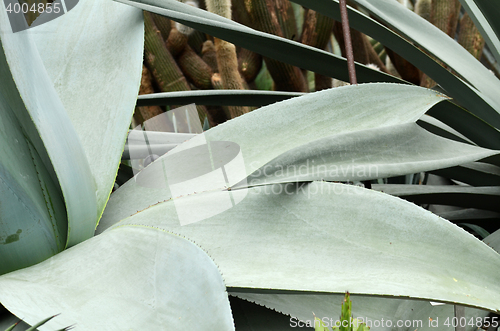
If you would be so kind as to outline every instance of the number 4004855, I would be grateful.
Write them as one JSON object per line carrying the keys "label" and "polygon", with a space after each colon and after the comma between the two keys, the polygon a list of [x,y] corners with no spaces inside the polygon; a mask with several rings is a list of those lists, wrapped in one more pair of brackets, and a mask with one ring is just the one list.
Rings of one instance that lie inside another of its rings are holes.
{"label": "number 4004855", "polygon": [[62,9],[59,7],[60,3],[56,3],[52,4],[48,3],[47,4],[41,3],[35,3],[30,6],[28,3],[23,3],[21,6],[19,3],[15,3],[13,6],[10,2],[6,8],[7,13],[13,13],[11,12],[17,13],[21,12],[26,13],[30,12],[37,13],[41,13],[45,12],[50,13],[53,11],[55,13],[59,13]]}

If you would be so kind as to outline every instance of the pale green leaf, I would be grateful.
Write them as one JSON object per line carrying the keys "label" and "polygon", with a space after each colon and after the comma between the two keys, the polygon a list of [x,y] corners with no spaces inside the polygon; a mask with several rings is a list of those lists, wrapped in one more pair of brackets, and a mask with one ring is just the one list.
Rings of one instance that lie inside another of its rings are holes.
{"label": "pale green leaf", "polygon": [[223,280],[217,267],[205,252],[190,241],[159,229],[146,226],[124,226],[92,238],[37,265],[0,276],[0,295],[4,306],[32,325],[47,316],[61,314],[41,327],[40,330],[52,330],[74,324],[81,330],[180,330],[190,325],[203,330],[234,330],[228,299]]}
{"label": "pale green leaf", "polygon": [[[454,327],[443,325],[446,318],[454,318],[453,305],[432,306],[428,301],[422,301],[371,296],[350,295],[353,302],[353,316],[368,321],[372,321],[372,325],[378,320],[377,330],[383,330],[392,331],[399,321],[407,322],[405,330],[437,330],[429,324],[429,318],[441,320],[438,325],[440,330],[454,331]],[[315,312],[316,316],[331,324],[332,318],[334,322],[339,319],[343,294],[330,294],[270,293],[248,290],[246,292],[230,291],[230,295],[253,302],[292,316],[294,321],[299,319],[303,321],[311,320],[311,311]],[[500,230],[483,240],[487,244],[500,253]],[[467,320],[478,317],[484,318],[488,312],[471,308],[465,308]],[[476,331],[475,327],[469,326],[467,330]],[[385,327],[381,326],[382,318],[385,322]],[[387,326],[387,321],[391,322],[393,326]]]}
{"label": "pale green leaf", "polygon": [[[66,207],[67,215],[59,222],[68,222],[66,243],[71,245],[92,236],[97,214],[94,182],[90,181],[90,169],[78,137],[46,72],[31,35],[28,31],[11,33],[5,8],[0,5],[0,32],[1,43],[0,48],[0,69],[2,73],[2,107],[16,117],[17,123],[10,121],[5,125],[14,125],[17,132],[24,135],[23,142],[14,137],[21,145],[27,141],[32,144],[34,163],[38,164],[40,169],[45,168],[40,176],[41,186],[48,185],[45,199],[49,213],[60,208],[58,200],[61,195],[55,194],[60,186]],[[28,239],[8,253],[2,253],[2,257],[18,258],[17,267],[10,265],[7,269],[24,267],[28,263],[39,262],[43,257],[47,258],[47,244],[57,248],[57,239],[50,243],[38,246],[39,242],[49,242],[50,233],[54,233],[54,228],[47,231],[26,231],[25,234],[30,234],[32,243],[27,243]],[[27,219],[15,218],[14,213],[19,217],[26,212],[22,206],[11,205],[11,215],[2,219],[3,228],[8,229],[7,236],[16,231],[41,226],[36,218],[29,226],[26,224],[16,228],[16,223],[26,223]],[[2,164],[10,162],[2,158]],[[25,202],[29,199],[24,197],[20,200]],[[55,217],[61,213],[54,212]],[[8,138],[9,142],[14,138]],[[49,206],[53,200],[53,206]],[[61,232],[61,227],[57,226]]]}
{"label": "pale green leaf", "polygon": [[[198,104],[221,105],[262,106],[294,97],[303,95],[303,93],[274,91],[236,90],[207,90],[205,91],[188,91],[148,94],[139,96],[137,102],[137,106],[162,105],[173,105],[194,103]],[[463,108],[456,105],[448,101],[437,104],[427,113],[447,124],[440,124],[439,127],[450,126],[446,131],[451,131],[453,135],[458,135],[463,134],[465,140],[469,139],[480,146],[493,149],[500,149],[500,132],[496,129]],[[434,127],[431,132],[439,134],[436,130],[436,121],[433,121]],[[443,136],[451,138],[449,134]],[[429,124],[425,128],[429,130]],[[432,121],[428,115],[429,121]]]}
{"label": "pale green leaf", "polygon": [[435,104],[445,99],[434,91],[413,86],[382,83],[342,87],[321,91],[266,106],[217,126],[191,139],[155,162],[138,175],[136,180],[128,182],[112,195],[108,206],[98,229],[98,233],[118,221],[154,204],[171,198],[170,189],[163,174],[165,164],[175,172],[174,176],[183,177],[190,176],[206,165],[185,158],[181,159],[178,155],[171,152],[187,150],[194,146],[206,146],[207,141],[213,143],[228,141],[237,146],[238,155],[237,163],[242,158],[241,164],[235,164],[235,174],[230,175],[229,181],[215,184],[208,178],[198,184],[198,190],[187,191],[183,194],[223,188],[237,184],[255,171],[282,154],[296,148],[323,138],[378,128],[386,128],[407,123],[413,123]]}
{"label": "pale green leaf", "polygon": [[254,172],[243,185],[260,185],[264,184],[318,180],[335,181],[360,181],[391,177],[443,168],[453,164],[458,164],[484,158],[499,153],[494,151],[488,150],[438,137],[430,133],[413,123],[359,131],[341,135],[333,135],[329,137],[317,140],[287,151]]}
{"label": "pale green leaf", "polygon": [[[500,309],[498,270],[500,266],[500,255],[459,227],[413,204],[386,194],[349,185],[319,182],[306,184],[286,184],[228,191],[208,192],[166,201],[146,209],[114,226],[140,224],[161,228],[177,233],[193,240],[208,252],[221,269],[227,285],[235,291],[264,289],[278,291],[296,291],[306,293],[345,293],[398,296],[461,304],[496,311]],[[318,273],[317,265],[322,267]]]}
{"label": "pale green leaf", "polygon": [[93,217],[94,227],[103,210],[113,186],[125,140],[128,126],[132,117],[139,88],[142,69],[144,31],[142,11],[115,2],[103,0],[80,0],[75,8],[69,13],[42,25],[30,29],[46,70],[79,137],[89,164],[92,175],[86,179],[96,183],[97,217]]}

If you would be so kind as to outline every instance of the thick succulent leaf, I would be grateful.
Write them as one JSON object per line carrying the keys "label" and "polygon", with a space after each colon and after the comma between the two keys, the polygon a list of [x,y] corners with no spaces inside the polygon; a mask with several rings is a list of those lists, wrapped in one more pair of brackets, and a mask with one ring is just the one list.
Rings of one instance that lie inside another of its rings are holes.
{"label": "thick succulent leaf", "polygon": [[[231,142],[237,151],[242,164],[235,164],[235,169],[227,182],[214,183],[210,177],[198,181],[197,188],[183,194],[223,188],[237,184],[249,175],[275,158],[290,150],[322,138],[375,128],[386,128],[396,125],[414,122],[436,103],[442,101],[444,97],[431,90],[414,86],[380,83],[344,87],[320,91],[266,106],[222,124],[193,138],[172,151],[195,151],[200,146],[207,146],[206,142]],[[194,173],[199,170],[200,163],[189,159],[179,158],[179,154],[168,153],[139,174],[142,178],[131,181],[123,186],[113,194],[99,226],[98,232],[120,220],[154,204],[171,198],[170,189],[163,174],[165,164],[176,173],[177,178],[196,177]],[[144,185],[139,182],[153,183]],[[186,164],[195,164],[187,168]],[[130,192],[135,190],[134,196]]]}
{"label": "thick succulent leaf", "polygon": [[[301,185],[286,184],[228,191],[207,192],[169,200],[146,209],[120,222],[114,226],[141,224],[165,229],[192,239],[210,254],[225,276],[226,285],[235,289],[267,289],[306,292],[345,293],[399,296],[462,304],[496,311],[500,309],[500,290],[498,271],[500,264],[500,255],[459,227],[413,204],[386,194],[349,185],[321,182],[313,182]],[[340,273],[339,266],[349,266]],[[341,254],[345,250],[350,254]]]}
{"label": "thick succulent leaf", "polygon": [[[165,16],[173,20],[215,37],[228,41],[236,45],[269,57],[309,70],[328,76],[337,78],[349,82],[346,60],[331,53],[290,40],[255,30],[212,13],[194,7],[175,0],[116,0],[116,1]],[[404,81],[395,77],[356,63],[356,70],[359,82],[373,82],[382,81],[403,83]]]}
{"label": "thick succulent leaf", "polygon": [[[399,54],[426,73],[446,90],[448,94],[457,100],[475,114],[496,127],[500,127],[500,99],[497,92],[500,87],[500,81],[485,68],[470,54],[466,50],[436,27],[397,2],[392,0],[354,0],[354,2],[367,10],[385,24],[402,35],[397,34],[368,16],[349,7],[349,22],[352,27],[371,36]],[[340,20],[340,12],[337,0],[293,0],[297,3],[319,12],[336,20]],[[420,46],[429,53],[437,57],[455,70],[465,81],[454,75],[416,47],[413,43]],[[467,81],[475,87],[470,86]]]}
{"label": "thick succulent leaf", "polygon": [[[351,295],[353,306],[353,317],[362,318],[366,321],[379,322],[377,330],[383,330],[392,331],[399,321],[410,323],[411,327],[407,325],[403,328],[397,328],[397,330],[434,330],[438,328],[429,325],[429,318],[440,321],[438,325],[440,330],[454,331],[453,327],[444,325],[445,320],[454,316],[453,305],[432,306],[428,301],[399,299],[370,296]],[[340,315],[341,305],[344,294],[328,294],[268,293],[264,290],[256,291],[249,289],[244,292],[240,292],[230,289],[230,295],[247,300],[295,317],[291,320],[300,320],[305,321],[312,320],[312,311],[318,318],[326,318],[325,321],[336,321]],[[487,244],[500,253],[500,230],[483,240]],[[485,317],[488,312],[466,307],[465,314],[469,322],[471,317]],[[466,330],[471,331],[478,329],[469,325]],[[386,322],[381,326],[382,318]],[[387,324],[391,321],[392,326]]]}
{"label": "thick succulent leaf", "polygon": [[246,179],[244,185],[256,185],[317,180],[336,181],[360,181],[391,177],[443,168],[451,164],[458,164],[487,157],[498,153],[498,152],[448,140],[429,133],[414,123],[409,123],[396,126],[357,131],[341,135],[334,135],[308,143],[285,152],[256,171]]}
{"label": "thick succulent leaf", "polygon": [[223,280],[217,267],[205,252],[190,241],[162,230],[145,226],[124,226],[92,238],[37,265],[0,276],[0,295],[3,305],[17,316],[21,316],[26,322],[33,324],[48,316],[61,314],[39,329],[52,330],[75,324],[81,330],[163,330],[167,325],[169,329],[180,330],[191,324],[202,330],[234,330],[228,299]]}
{"label": "thick succulent leaf", "polygon": [[496,211],[500,211],[498,200],[500,196],[500,187],[478,187],[462,186],[440,185],[436,186],[432,185],[411,185],[389,184],[376,184],[371,187],[375,190],[396,196],[413,202],[417,204],[436,204],[457,206],[467,208],[475,208]]}
{"label": "thick succulent leaf", "polygon": [[[134,214],[159,202],[167,200],[171,198],[171,193],[169,187],[164,181],[163,176],[158,177],[158,171],[162,170],[156,167],[160,162],[153,162],[147,169],[152,167],[157,171],[142,171],[133,178],[122,185],[112,194],[101,219],[95,231],[96,234],[99,234],[117,222]],[[156,181],[159,185],[141,185],[142,179],[146,182],[152,182]],[[144,179],[144,174],[146,174],[147,179]],[[141,181],[137,180],[141,175]]]}
{"label": "thick succulent leaf", "polygon": [[[259,185],[264,184],[315,180],[342,181],[358,181],[396,176],[424,171],[428,171],[483,158],[497,154],[497,152],[455,142],[430,134],[413,123],[386,128],[363,130],[342,135],[332,135],[289,150],[257,170],[242,184]],[[151,154],[162,155],[177,146],[180,141],[170,139],[177,134],[172,133],[138,132],[137,137],[142,138],[142,142],[129,139],[122,158],[127,159],[132,155],[136,158],[144,158]],[[148,144],[143,140],[146,133]],[[433,145],[433,150],[427,147]]]}
{"label": "thick succulent leaf", "polygon": [[171,92],[150,94],[140,95],[137,100],[137,106],[164,105],[171,105],[188,104],[192,103],[208,105],[229,106],[262,106],[299,96],[304,95],[304,93],[275,91],[245,90],[199,90],[197,91],[191,91]]}
{"label": "thick succulent leaf", "polygon": [[[171,105],[187,104],[192,103],[219,106],[265,106],[269,104],[304,95],[304,93],[291,92],[271,91],[239,90],[204,90],[200,91],[187,91],[146,94],[140,95],[137,99],[137,106],[143,106],[160,105],[164,106]],[[463,108],[449,102],[442,102],[432,108],[429,112],[447,122],[447,125],[430,116],[423,116],[418,123],[427,130],[446,138],[464,142],[475,143],[483,147],[495,149],[500,149],[500,132]],[[448,125],[453,125],[456,129],[453,128]],[[461,133],[455,130],[459,130],[463,133]]]}
{"label": "thick succulent leaf", "polygon": [[[304,93],[275,91],[237,90],[205,90],[201,91],[189,91],[158,93],[138,96],[137,106],[162,105],[173,105],[194,103],[198,104],[219,105],[263,106],[276,102],[303,95]],[[448,101],[437,104],[427,113],[448,123],[446,124],[440,123],[428,116],[422,118],[427,124],[422,126],[434,133],[441,135],[450,139],[456,139],[463,142],[470,140],[482,147],[496,149],[500,149],[500,131],[485,122],[461,107]],[[444,134],[440,128],[449,132]]]}
{"label": "thick succulent leaf", "polygon": [[485,40],[497,62],[500,62],[500,42],[499,38],[500,34],[500,25],[498,22],[498,18],[500,14],[500,5],[497,1],[485,0],[459,0],[466,10]]}
{"label": "thick succulent leaf", "polygon": [[[5,32],[1,34],[0,66],[2,73],[3,102],[17,118],[17,130],[21,130],[34,147],[34,154],[38,154],[53,182],[60,186],[66,206],[68,227],[67,244],[71,245],[91,237],[93,233],[97,211],[94,182],[90,180],[91,176],[90,169],[78,136],[48,76],[29,30],[16,33]],[[0,6],[0,31],[10,31],[7,15],[4,6]],[[19,259],[20,267],[25,266],[23,260],[30,258],[24,255]],[[12,213],[25,213],[21,210],[15,211],[19,206],[13,206]],[[38,254],[34,251],[40,249],[32,243],[32,254]],[[41,236],[40,240],[46,240],[46,234],[39,233],[35,236]],[[7,222],[13,222],[10,216]],[[58,199],[57,194],[53,199]],[[52,198],[47,197],[47,202]]]}
{"label": "thick succulent leaf", "polygon": [[[448,138],[463,142],[473,142],[485,148],[500,149],[500,132],[463,108],[448,101],[434,106],[428,113],[446,122],[445,124],[429,116],[422,117],[419,122],[421,126],[434,133]],[[202,90],[198,91],[188,91],[159,93],[143,95],[138,96],[137,106],[190,104],[190,103],[225,106],[229,105],[242,106],[264,106],[276,102],[303,95],[305,93],[274,91],[238,90]]]}
{"label": "thick succulent leaf", "polygon": [[[228,122],[222,124],[208,131],[203,136],[198,136],[185,143],[193,145],[204,138],[208,141],[230,141],[238,144],[243,155],[248,175],[276,157],[292,149],[317,140],[326,137],[377,128],[387,128],[397,125],[415,122],[419,118],[433,105],[443,100],[443,96],[432,91],[413,86],[380,83],[341,87],[308,94],[303,96],[264,107]],[[230,181],[230,185],[234,184],[243,178],[235,178]]]}
{"label": "thick succulent leaf", "polygon": [[[114,183],[129,124],[132,117],[139,88],[142,69],[144,31],[142,11],[122,4],[104,0],[80,0],[77,6],[69,13],[42,25],[30,29],[48,74],[80,139],[92,173],[88,178],[96,183],[97,217],[101,215]],[[96,226],[97,220],[95,215],[92,220]]]}

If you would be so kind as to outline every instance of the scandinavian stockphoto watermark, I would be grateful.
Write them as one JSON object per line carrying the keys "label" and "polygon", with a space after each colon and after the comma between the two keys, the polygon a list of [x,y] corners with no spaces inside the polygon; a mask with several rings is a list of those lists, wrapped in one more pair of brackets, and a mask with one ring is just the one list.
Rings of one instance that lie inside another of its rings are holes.
{"label": "scandinavian stockphoto watermark", "polygon": [[[13,33],[23,31],[43,24],[53,20],[65,14],[76,6],[79,0],[56,0],[52,3],[37,3],[37,2],[30,4],[26,2],[19,3],[18,0],[3,0],[5,8]],[[29,26],[25,16],[25,14],[31,13],[36,16],[39,15],[34,22]]]}
{"label": "scandinavian stockphoto watermark", "polygon": [[301,320],[291,316],[289,324],[291,328],[313,328],[319,325],[320,321],[324,326],[332,328],[335,327],[345,327],[358,326],[361,322],[370,328],[403,328],[413,330],[419,330],[424,327],[437,329],[463,327],[478,328],[476,329],[488,327],[496,328],[500,326],[500,320],[496,317],[450,317],[442,318],[436,317],[434,318],[430,317],[425,320],[418,319],[410,320],[393,320],[381,318],[382,319],[373,319],[366,317],[351,318],[349,321],[336,319],[328,317],[324,317],[318,320],[311,319],[307,320]]}
{"label": "scandinavian stockphoto watermark", "polygon": [[259,168],[255,161],[251,165],[255,170],[251,177],[255,178],[266,177],[281,177],[285,176],[289,178],[300,179],[309,176],[316,178],[320,177],[325,179],[341,181],[346,181],[358,178],[377,177],[379,169],[377,165],[369,164],[370,165],[359,164],[355,164],[353,159],[350,164],[348,163],[336,164],[316,164],[317,162],[313,159],[306,159],[301,162],[301,164],[291,164],[287,165],[279,164],[267,164]]}
{"label": "scandinavian stockphoto watermark", "polygon": [[336,164],[331,164],[319,163],[313,159],[306,159],[297,164],[282,164],[278,161],[274,163],[266,164],[262,166],[257,162],[253,162],[249,165],[253,172],[248,178],[249,185],[254,186],[262,184],[277,182],[303,182],[313,180],[323,180],[333,182],[341,182],[355,184],[361,184],[361,181],[370,178],[380,178],[378,165],[354,163],[354,159],[349,163],[344,161]]}
{"label": "scandinavian stockphoto watermark", "polygon": [[[305,328],[303,327],[313,328],[319,326],[321,322],[326,327],[332,328],[337,327],[342,327],[346,328],[356,326],[356,327],[363,323],[370,328],[389,328],[396,327],[400,328],[404,327],[407,328],[420,329],[425,323],[421,320],[396,320],[398,321],[387,320],[383,318],[376,320],[364,317],[352,318],[352,317],[348,320],[342,320],[326,317],[316,320],[312,319],[308,320],[300,320],[291,316],[289,325],[293,328]],[[428,327],[432,327],[430,323]]]}

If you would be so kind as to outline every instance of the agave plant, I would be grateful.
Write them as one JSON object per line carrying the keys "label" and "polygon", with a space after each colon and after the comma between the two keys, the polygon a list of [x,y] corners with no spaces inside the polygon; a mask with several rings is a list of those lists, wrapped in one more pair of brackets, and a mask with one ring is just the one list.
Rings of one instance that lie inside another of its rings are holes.
{"label": "agave plant", "polygon": [[[265,56],[327,76],[347,80],[345,58],[281,37],[259,31],[207,11],[173,0],[110,1],[83,0],[69,13],[23,32],[11,33],[5,8],[0,9],[1,52],[0,117],[1,124],[0,199],[0,302],[13,314],[32,325],[48,316],[59,315],[39,328],[49,330],[76,324],[76,330],[179,329],[195,326],[204,330],[232,330],[237,316],[251,316],[249,306],[242,304],[232,313],[228,295],[251,301],[301,320],[331,315],[347,289],[355,299],[354,315],[379,320],[443,321],[454,316],[453,305],[467,306],[464,315],[470,328],[481,326],[488,311],[499,312],[500,231],[480,240],[448,221],[400,197],[422,204],[448,204],[480,209],[462,211],[467,214],[497,211],[500,137],[499,80],[453,40],[413,12],[393,0],[354,1],[360,9],[349,9],[352,26],[399,53],[440,85],[442,92],[411,85],[392,76],[357,63],[358,80],[366,84],[329,89],[303,95],[274,92],[213,90],[170,93],[152,97],[160,104],[204,104],[243,107],[283,100],[232,119],[186,141],[151,164],[111,194],[140,85],[144,35],[142,10],[153,12]],[[431,171],[469,185],[447,187],[424,185],[373,185],[373,190],[343,183],[349,181],[364,181]],[[485,0],[462,0],[498,60],[498,23],[491,19],[500,7]],[[327,0],[294,1],[339,21],[338,1]],[[162,133],[143,133],[151,144],[166,144]],[[276,313],[260,329],[272,329],[284,322]],[[234,108],[230,114],[244,113],[249,109]],[[244,318],[250,326],[260,320]],[[431,306],[429,301],[448,304]],[[441,330],[454,325],[439,324]],[[372,329],[392,329],[386,325]],[[455,220],[470,217],[454,215]]]}

